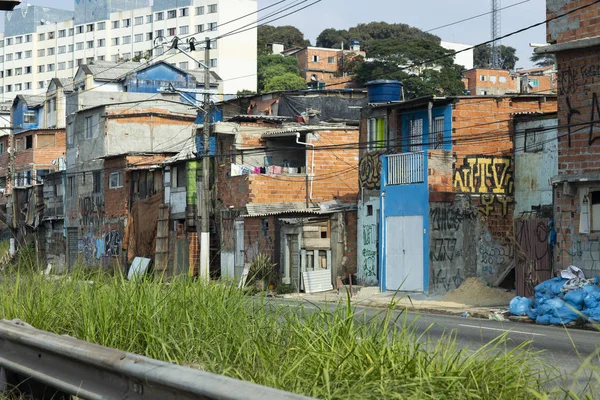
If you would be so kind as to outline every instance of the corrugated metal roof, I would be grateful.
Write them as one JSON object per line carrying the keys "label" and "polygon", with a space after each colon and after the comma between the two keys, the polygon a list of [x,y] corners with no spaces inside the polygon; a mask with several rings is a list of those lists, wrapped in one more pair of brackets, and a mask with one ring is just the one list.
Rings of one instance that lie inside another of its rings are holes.
{"label": "corrugated metal roof", "polygon": [[96,81],[117,81],[124,80],[127,74],[135,70],[136,69],[146,65],[146,63],[143,63],[130,61],[122,63],[118,63],[102,61],[95,61],[89,64],[83,64],[81,67],[85,73],[93,75]]}
{"label": "corrugated metal roof", "polygon": [[38,107],[44,104],[46,97],[43,95],[20,95],[21,99],[26,103],[28,107]]}
{"label": "corrugated metal roof", "polygon": [[241,216],[242,218],[255,217],[261,217],[285,214],[302,214],[325,215],[346,210],[352,210],[356,209],[356,205],[352,204],[342,204],[341,202],[333,200],[335,201],[324,202],[312,207],[307,208],[305,203],[250,203],[246,205],[246,214]]}
{"label": "corrugated metal roof", "polygon": [[253,122],[259,120],[273,121],[277,122],[281,122],[288,121],[294,118],[283,116],[261,115],[237,115],[232,117],[228,118],[229,121],[249,121]]}
{"label": "corrugated metal roof", "polygon": [[246,205],[246,214],[241,216],[242,218],[251,217],[260,217],[281,214],[299,213],[304,214],[321,214],[321,208],[317,207],[306,208],[306,203],[250,203]]}
{"label": "corrugated metal roof", "polygon": [[181,161],[194,160],[197,158],[195,153],[196,151],[196,145],[195,138],[191,137],[186,141],[175,156],[165,159],[164,162],[166,164],[171,164],[176,163]]}

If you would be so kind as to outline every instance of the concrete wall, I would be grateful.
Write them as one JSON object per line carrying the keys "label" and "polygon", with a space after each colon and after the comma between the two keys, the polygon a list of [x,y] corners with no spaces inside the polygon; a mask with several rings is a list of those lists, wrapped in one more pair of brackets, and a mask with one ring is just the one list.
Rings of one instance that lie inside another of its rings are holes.
{"label": "concrete wall", "polygon": [[515,122],[515,177],[514,181],[515,187],[514,193],[515,201],[515,216],[532,211],[532,207],[551,206],[553,201],[551,179],[558,174],[558,156],[557,127],[558,121],[555,115],[543,118],[520,119]]}
{"label": "concrete wall", "polygon": [[454,63],[463,66],[467,70],[473,68],[474,58],[474,51],[471,47],[473,46],[469,44],[454,43],[452,42],[441,41],[440,44],[443,48],[448,49],[454,51],[462,51],[462,52],[454,56]]}
{"label": "concrete wall", "polygon": [[73,11],[64,10],[46,7],[26,5],[15,9],[14,11],[5,13],[4,35],[7,37],[35,32],[37,27],[42,25],[41,20],[55,23],[64,20],[72,19],[74,15]]}
{"label": "concrete wall", "polygon": [[[597,18],[600,7],[598,3],[569,14],[569,15],[549,21],[547,25],[546,38],[547,43],[558,44],[567,42],[587,37],[598,36],[598,28],[596,25]],[[546,15],[548,19],[554,18],[565,13],[591,4],[585,0],[546,0]]]}
{"label": "concrete wall", "polygon": [[[252,29],[241,34],[232,35],[220,40],[216,52],[218,65],[216,71],[223,80],[221,88],[223,94],[235,94],[240,90],[248,90],[255,93],[257,89],[256,71],[257,65],[257,53],[256,49],[257,35],[257,30]],[[218,33],[230,32],[256,22],[258,4],[257,0],[218,0],[219,12],[214,16],[218,25],[228,23],[224,28],[218,28]],[[236,19],[243,16],[245,17],[235,21]],[[209,20],[206,22],[214,22]]]}
{"label": "concrete wall", "polygon": [[359,285],[375,286],[379,284],[378,257],[380,205],[380,197],[377,195],[373,196],[365,196],[363,201],[359,201],[358,208],[358,222],[357,229],[358,235],[357,242],[357,277]]}
{"label": "concrete wall", "polygon": [[476,229],[477,217],[476,212],[471,206],[469,196],[457,195],[442,196],[437,200],[447,200],[430,202],[429,218],[430,246],[429,256],[430,266],[430,292],[440,294],[456,289],[462,284],[464,280],[470,277],[478,276],[477,265],[478,253],[473,248],[476,241]]}
{"label": "concrete wall", "polygon": [[[150,0],[102,0],[98,1],[75,1],[75,24],[81,24],[103,20],[110,19],[110,13],[136,9],[150,6]],[[171,2],[171,7],[176,5]],[[181,3],[185,2],[185,0],[179,1]],[[179,7],[185,4],[178,4]]]}

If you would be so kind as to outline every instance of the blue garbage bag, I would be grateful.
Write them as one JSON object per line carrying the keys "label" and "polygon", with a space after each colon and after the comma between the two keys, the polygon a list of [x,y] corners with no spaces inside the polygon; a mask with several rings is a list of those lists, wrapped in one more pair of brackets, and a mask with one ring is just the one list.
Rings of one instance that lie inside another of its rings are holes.
{"label": "blue garbage bag", "polygon": [[[566,303],[563,306],[554,310],[553,317],[554,318],[558,319],[558,324],[565,324],[576,320],[580,318],[585,318],[585,315],[578,310]],[[551,321],[554,325],[555,322],[552,322],[552,318]]]}
{"label": "blue garbage bag", "polygon": [[600,321],[600,306],[598,307],[592,308],[584,310],[583,313],[584,314],[589,317],[590,322],[599,323]]}
{"label": "blue garbage bag", "polygon": [[566,279],[564,280],[559,281],[561,282],[556,282],[551,285],[549,290],[548,290],[552,295],[557,296],[561,295],[562,292],[561,291],[567,281]]}
{"label": "blue garbage bag", "polygon": [[584,310],[589,310],[597,308],[600,304],[598,297],[592,294],[588,294],[584,299]]}
{"label": "blue garbage bag", "polygon": [[536,319],[536,323],[546,325],[550,324],[551,317],[552,316],[547,314],[545,315],[538,315]]}
{"label": "blue garbage bag", "polygon": [[550,279],[543,282],[537,285],[534,289],[537,292],[544,292],[548,291],[550,286],[552,286],[554,283],[558,283],[564,280],[563,279],[562,277],[556,277],[551,279]]}
{"label": "blue garbage bag", "polygon": [[582,310],[583,308],[584,298],[586,297],[586,293],[584,291],[580,289],[575,289],[577,290],[571,290],[565,294],[564,299],[564,301],[572,306],[578,310]]}
{"label": "blue garbage bag", "polygon": [[532,307],[532,301],[530,298],[517,296],[511,300],[509,304],[509,310],[512,315],[521,316],[526,315],[528,310]]}
{"label": "blue garbage bag", "polygon": [[538,315],[538,313],[536,309],[535,308],[531,308],[527,310],[527,314],[530,319],[535,321],[537,319]]}

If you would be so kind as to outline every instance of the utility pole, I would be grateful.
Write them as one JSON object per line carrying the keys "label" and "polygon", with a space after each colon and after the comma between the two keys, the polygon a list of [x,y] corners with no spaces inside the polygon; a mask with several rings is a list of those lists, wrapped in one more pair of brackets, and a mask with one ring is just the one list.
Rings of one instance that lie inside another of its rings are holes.
{"label": "utility pole", "polygon": [[209,219],[210,183],[210,123],[211,114],[210,99],[210,38],[206,37],[205,48],[205,63],[206,67],[204,70],[204,95],[203,104],[204,114],[203,137],[202,179],[202,186],[201,209],[200,217],[201,221],[200,248],[200,265],[199,274],[201,279],[208,281],[210,272],[210,217]]}
{"label": "utility pole", "polygon": [[9,139],[10,137],[9,145],[10,153],[9,151],[10,169],[10,189],[11,193],[12,213],[12,224],[13,228],[17,228],[16,218],[17,202],[15,189],[16,185],[15,157],[16,150],[15,145],[14,131],[11,128]]}

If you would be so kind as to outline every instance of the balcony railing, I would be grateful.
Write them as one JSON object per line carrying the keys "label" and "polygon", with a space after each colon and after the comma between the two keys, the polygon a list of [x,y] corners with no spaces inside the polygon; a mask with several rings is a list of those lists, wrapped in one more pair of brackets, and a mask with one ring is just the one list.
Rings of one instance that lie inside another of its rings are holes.
{"label": "balcony railing", "polygon": [[387,171],[387,185],[396,185],[422,183],[424,182],[425,175],[424,156],[424,152],[413,152],[411,153],[405,153],[388,156]]}

